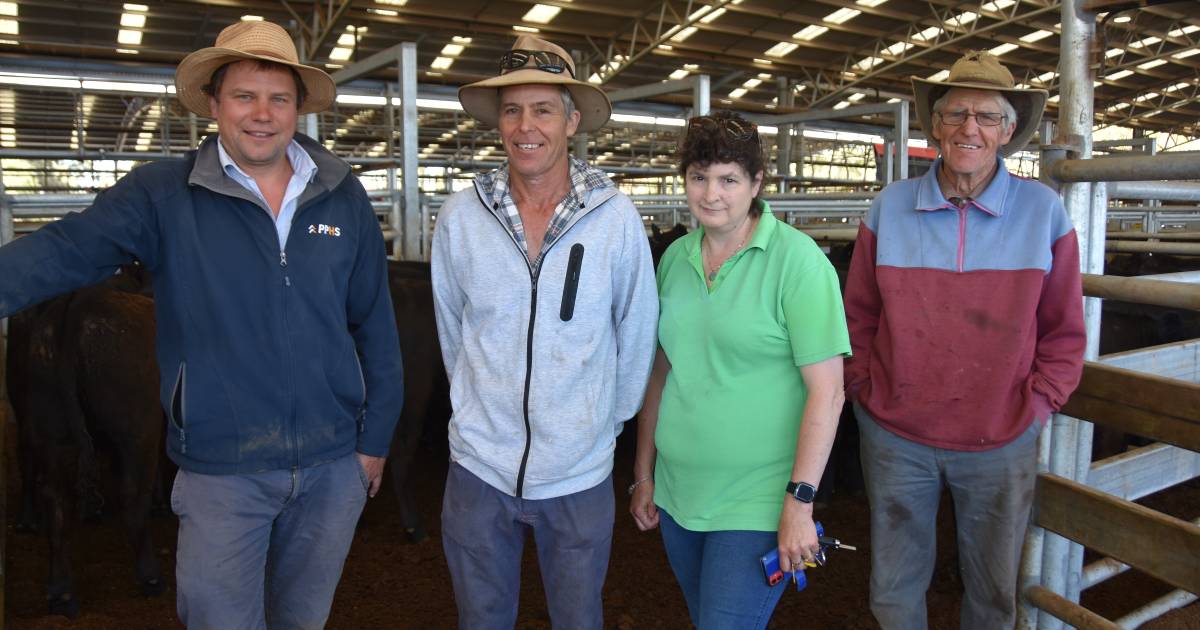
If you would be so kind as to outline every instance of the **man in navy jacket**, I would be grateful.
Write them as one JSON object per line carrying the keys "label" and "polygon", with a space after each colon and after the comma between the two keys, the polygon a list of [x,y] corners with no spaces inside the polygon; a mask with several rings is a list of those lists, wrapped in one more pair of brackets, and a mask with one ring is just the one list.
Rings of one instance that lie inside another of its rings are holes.
{"label": "man in navy jacket", "polygon": [[180,519],[177,564],[178,611],[183,622],[193,628],[321,627],[325,622],[357,520],[368,496],[376,493],[402,398],[402,371],[398,337],[388,290],[383,236],[364,190],[345,162],[295,130],[298,115],[328,108],[337,90],[323,71],[299,64],[292,40],[280,26],[263,22],[241,22],[223,30],[214,46],[190,54],[176,70],[177,97],[191,112],[216,118],[219,133],[183,159],[156,162],[136,169],[97,197],[93,205],[0,249],[0,318],[64,292],[102,280],[136,257],[154,277],[161,400],[168,418],[167,454],[180,466],[170,502]]}

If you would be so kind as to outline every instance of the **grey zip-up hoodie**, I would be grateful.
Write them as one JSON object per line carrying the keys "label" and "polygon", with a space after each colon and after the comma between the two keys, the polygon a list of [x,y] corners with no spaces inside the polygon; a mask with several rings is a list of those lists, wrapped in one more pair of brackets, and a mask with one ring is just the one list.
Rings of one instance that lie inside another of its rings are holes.
{"label": "grey zip-up hoodie", "polygon": [[[656,346],[658,303],[652,262],[641,218],[630,200],[610,183],[587,190],[584,203],[547,251],[535,275],[502,213],[492,202],[491,178],[479,177],[473,187],[450,196],[438,214],[432,249],[432,274],[439,338],[449,379],[453,414],[449,428],[450,458],[492,486],[512,496],[534,499],[559,497],[591,488],[603,481],[612,470],[615,439],[624,424],[641,406]],[[569,272],[577,267],[578,280],[571,309]]]}

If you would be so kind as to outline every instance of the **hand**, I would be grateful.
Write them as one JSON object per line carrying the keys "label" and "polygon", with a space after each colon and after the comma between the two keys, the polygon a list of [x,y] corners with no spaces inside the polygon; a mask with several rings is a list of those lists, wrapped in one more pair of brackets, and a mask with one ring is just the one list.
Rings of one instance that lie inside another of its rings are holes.
{"label": "hand", "polygon": [[819,541],[812,515],[812,504],[797,501],[790,497],[785,497],[783,510],[780,521],[778,536],[778,547],[780,567],[785,573],[804,568],[804,562],[815,562],[815,558],[820,548]]}
{"label": "hand", "polygon": [[382,475],[386,461],[386,457],[375,457],[366,455],[362,453],[356,453],[359,461],[366,475],[369,484],[368,493],[368,498],[373,498],[377,493],[381,485],[382,479]]}
{"label": "hand", "polygon": [[654,480],[648,480],[638,485],[634,490],[630,505],[630,512],[640,530],[645,531],[651,530],[657,527],[659,523],[659,516],[657,508],[653,501]]}

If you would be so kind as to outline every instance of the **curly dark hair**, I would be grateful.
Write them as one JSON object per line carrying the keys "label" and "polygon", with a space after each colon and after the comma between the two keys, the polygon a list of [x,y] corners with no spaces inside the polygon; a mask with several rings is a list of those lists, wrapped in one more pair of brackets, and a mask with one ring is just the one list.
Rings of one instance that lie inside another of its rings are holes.
{"label": "curly dark hair", "polygon": [[[753,178],[760,173],[765,173],[765,161],[757,126],[734,112],[726,110],[719,110],[705,116],[699,116],[689,119],[685,134],[677,152],[679,173],[685,177],[689,167],[694,164],[706,167],[714,163],[737,163]],[[750,215],[756,217],[763,212],[764,204],[761,198],[762,190],[761,186],[751,203]]]}

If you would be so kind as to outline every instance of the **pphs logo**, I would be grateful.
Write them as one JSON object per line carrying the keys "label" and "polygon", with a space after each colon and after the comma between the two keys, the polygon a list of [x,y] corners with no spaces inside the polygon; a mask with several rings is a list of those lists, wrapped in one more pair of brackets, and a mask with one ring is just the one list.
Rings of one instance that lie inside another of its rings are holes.
{"label": "pphs logo", "polygon": [[341,237],[341,227],[323,224],[310,224],[308,227],[308,234],[314,234]]}

